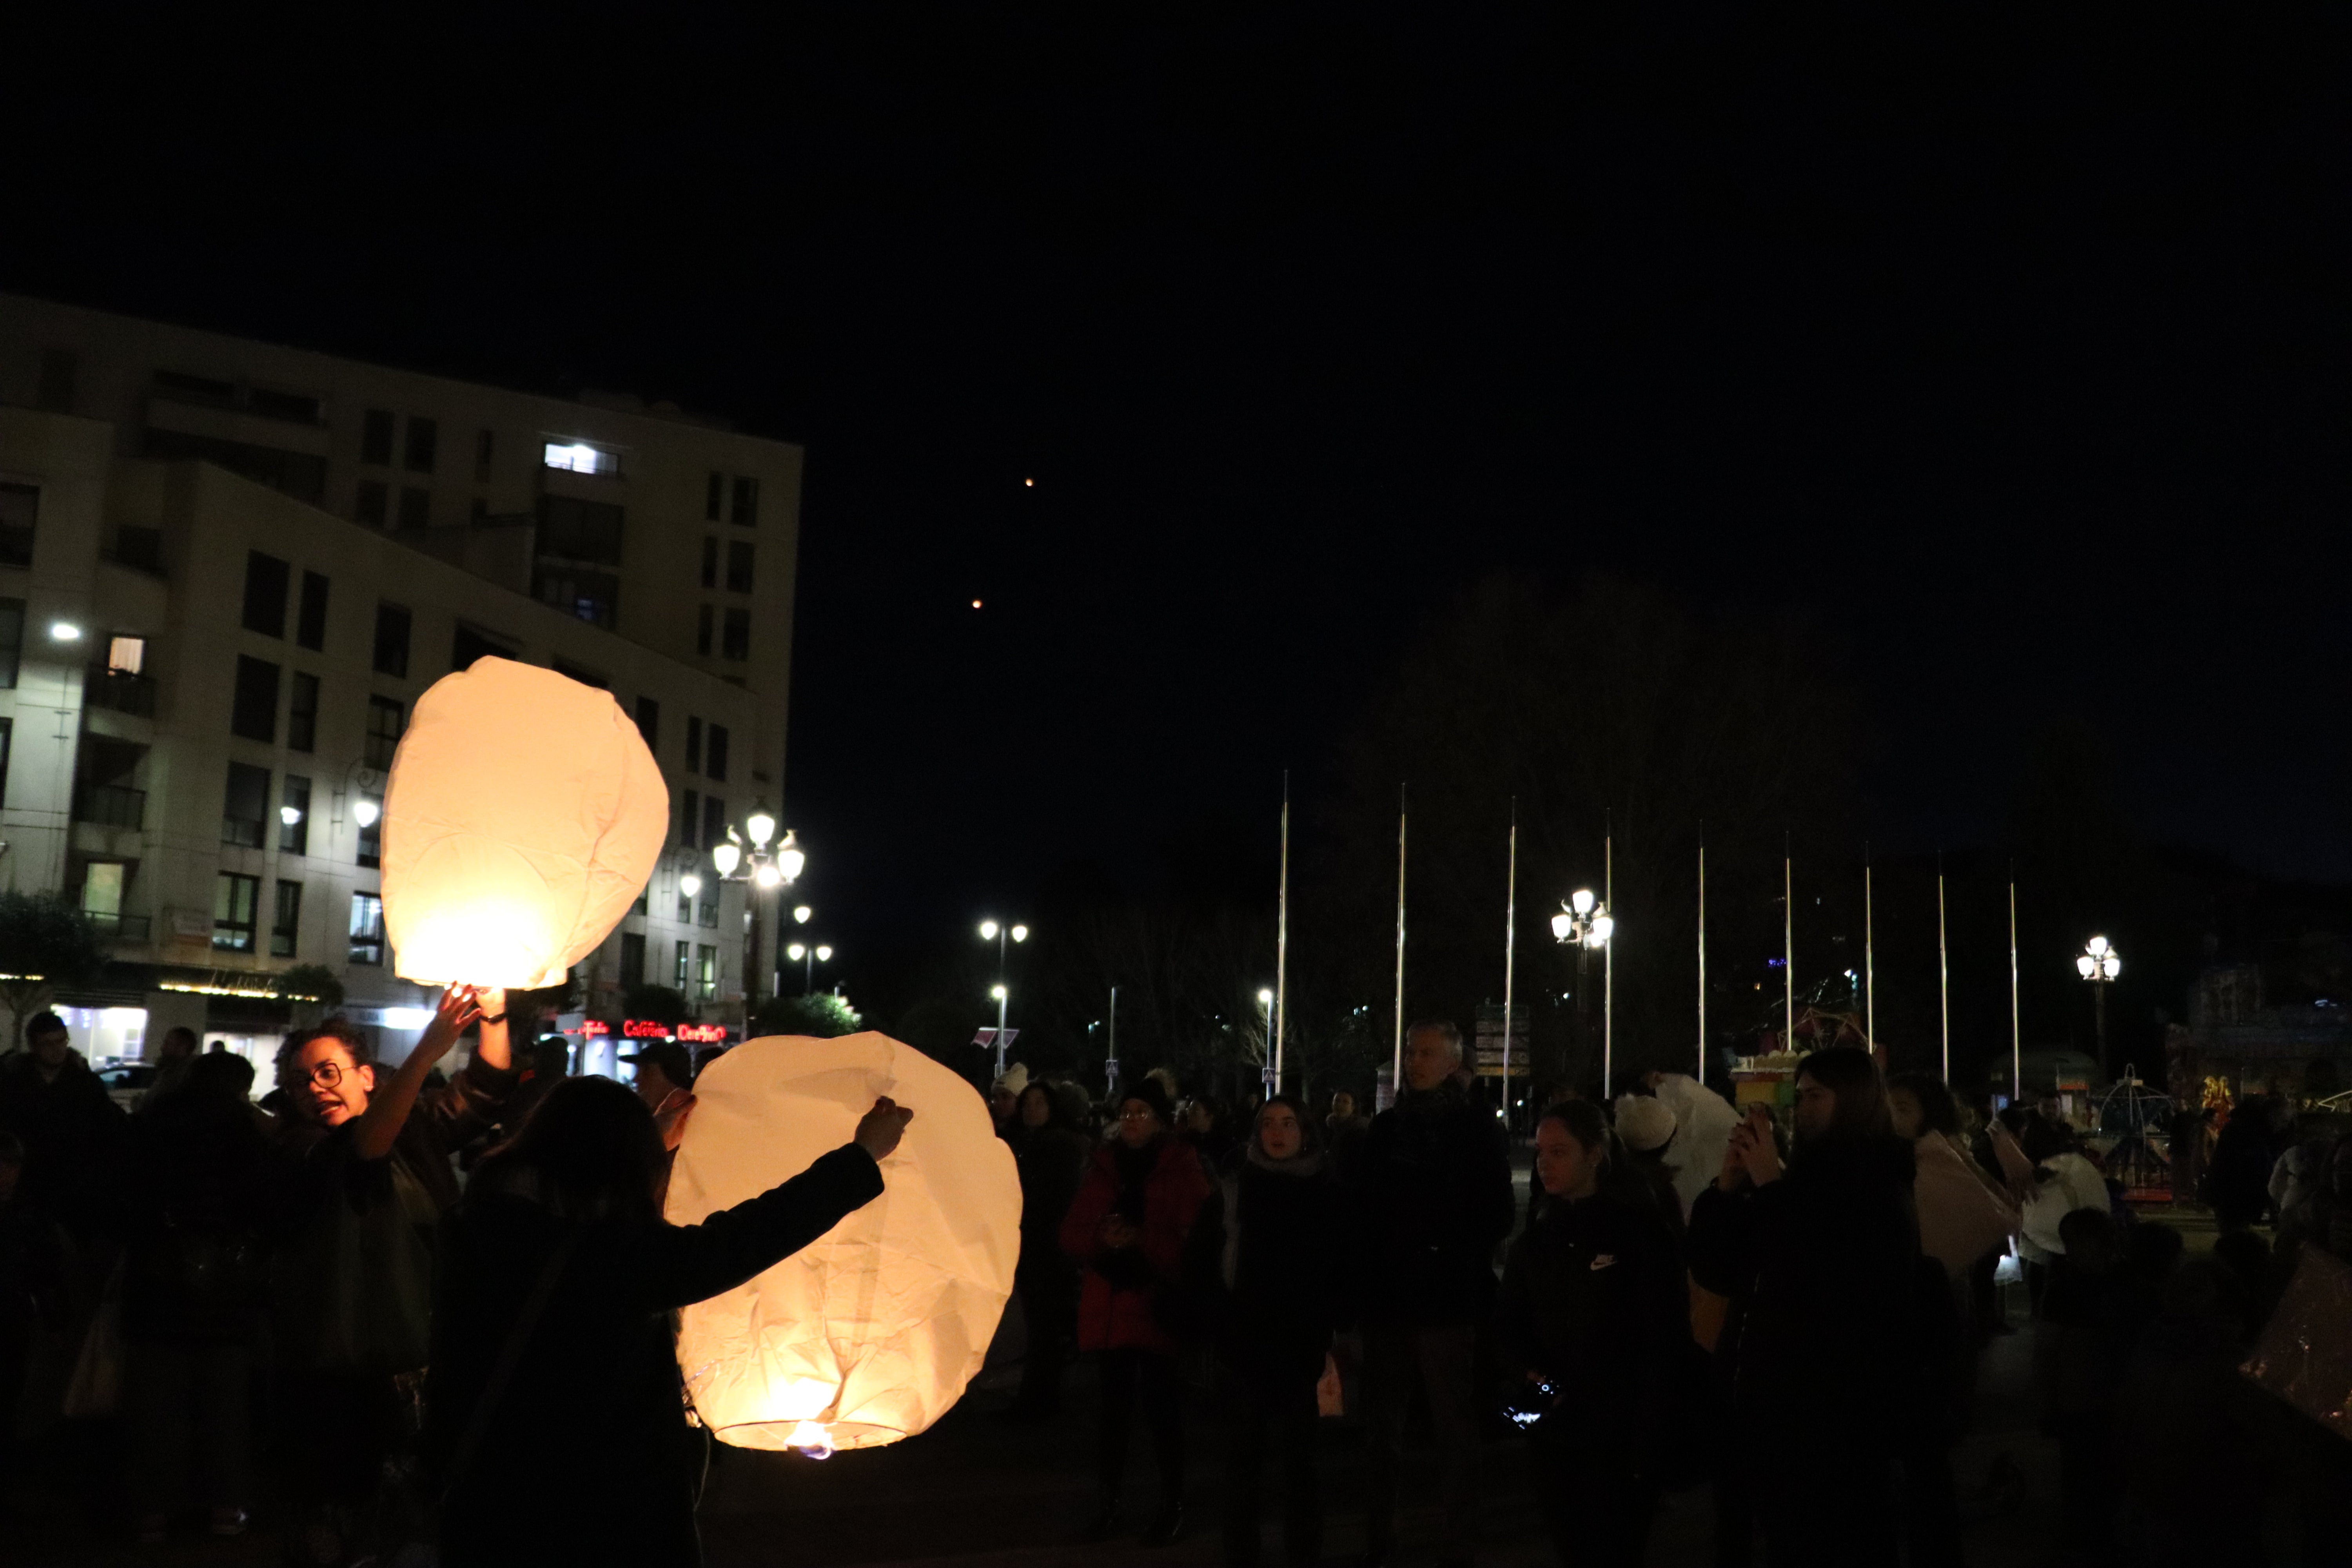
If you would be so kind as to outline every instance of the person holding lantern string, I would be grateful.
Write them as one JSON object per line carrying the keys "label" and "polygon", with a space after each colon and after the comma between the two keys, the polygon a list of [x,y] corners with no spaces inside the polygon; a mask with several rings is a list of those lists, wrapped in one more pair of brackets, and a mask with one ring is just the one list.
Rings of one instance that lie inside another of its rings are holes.
{"label": "person holding lantern string", "polygon": [[[449,986],[421,1038],[396,1068],[380,1069],[363,1036],[340,1017],[287,1037],[276,1062],[286,1110],[279,1123],[278,1264],[274,1283],[275,1343],[282,1369],[289,1477],[299,1520],[291,1552],[297,1562],[331,1564],[411,1526],[381,1516],[404,1505],[385,1493],[381,1478],[417,1431],[441,1223],[459,1196],[450,1152],[495,1121],[514,1084],[502,992]],[[428,1076],[465,1032],[480,1027],[467,1064],[441,1087],[428,1087]]]}

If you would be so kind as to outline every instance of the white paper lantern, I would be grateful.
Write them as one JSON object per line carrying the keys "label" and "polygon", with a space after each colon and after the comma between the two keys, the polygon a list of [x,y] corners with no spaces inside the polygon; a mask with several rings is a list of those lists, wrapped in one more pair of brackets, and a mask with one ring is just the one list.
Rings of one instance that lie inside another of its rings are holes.
{"label": "white paper lantern", "polygon": [[740,1447],[812,1452],[883,1445],[924,1430],[952,1406],[982,1363],[1011,1289],[1019,1253],[1021,1194],[1014,1160],[976,1090],[944,1066],[877,1032],[830,1039],[777,1037],[745,1042],[711,1064],[695,1082],[696,1104],[670,1177],[667,1217],[686,1226],[768,1191],[850,1140],[859,1118],[884,1094],[916,1111],[897,1152],[883,1163],[885,1192],[820,1239],[737,1289],[684,1310],[678,1342],[680,1363],[698,1414],[720,1439]]}
{"label": "white paper lantern", "polygon": [[635,900],[650,877],[668,831],[668,795],[657,767],[638,731],[610,694],[539,667],[486,657],[436,682],[419,699],[393,763],[383,811],[382,889],[386,931],[399,977],[435,985],[457,983],[519,988],[557,984],[572,963],[598,946]]}

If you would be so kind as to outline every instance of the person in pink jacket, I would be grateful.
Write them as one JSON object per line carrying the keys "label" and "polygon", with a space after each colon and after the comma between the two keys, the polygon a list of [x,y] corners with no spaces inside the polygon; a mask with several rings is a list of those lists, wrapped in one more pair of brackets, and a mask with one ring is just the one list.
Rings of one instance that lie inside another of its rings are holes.
{"label": "person in pink jacket", "polygon": [[1958,1103],[1945,1082],[1926,1073],[1903,1073],[1889,1079],[1890,1108],[1896,1131],[1914,1141],[1917,1164],[1914,1188],[1923,1251],[1936,1258],[1957,1283],[1981,1259],[2003,1250],[2020,1224],[2020,1211],[2003,1190],[1990,1180],[1960,1143]]}

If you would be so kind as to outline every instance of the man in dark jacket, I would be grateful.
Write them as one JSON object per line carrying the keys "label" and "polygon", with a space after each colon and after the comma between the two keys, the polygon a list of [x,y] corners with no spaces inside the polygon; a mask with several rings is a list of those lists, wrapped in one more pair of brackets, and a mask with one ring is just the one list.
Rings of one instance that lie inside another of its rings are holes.
{"label": "man in dark jacket", "polygon": [[118,1165],[129,1119],[110,1100],[95,1072],[71,1047],[65,1024],[53,1012],[37,1015],[26,1027],[26,1048],[0,1058],[0,1131],[16,1134],[26,1151],[23,1196],[26,1202],[47,1212],[81,1240],[102,1226],[110,1177]]}
{"label": "man in dark jacket", "polygon": [[1416,1384],[1424,1391],[1441,1449],[1445,1521],[1443,1561],[1468,1562],[1472,1551],[1478,1435],[1475,1384],[1476,1328],[1492,1311],[1495,1291],[1494,1252],[1512,1228],[1514,1185],[1500,1123],[1469,1093],[1459,1029],[1447,1022],[1415,1025],[1408,1033],[1404,1061],[1407,1085],[1394,1107],[1375,1118],[1362,1145],[1353,1179],[1360,1215],[1367,1400],[1371,1428],[1368,1485],[1368,1556],[1379,1562],[1393,1549],[1397,1479],[1408,1410]]}

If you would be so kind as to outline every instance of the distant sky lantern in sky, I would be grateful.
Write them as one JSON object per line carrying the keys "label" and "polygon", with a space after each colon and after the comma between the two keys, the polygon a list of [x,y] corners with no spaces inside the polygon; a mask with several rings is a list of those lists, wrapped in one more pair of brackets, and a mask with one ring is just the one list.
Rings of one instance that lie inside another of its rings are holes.
{"label": "distant sky lantern in sky", "polygon": [[382,897],[398,977],[428,984],[457,983],[519,988],[553,984],[608,935],[646,884],[667,834],[667,788],[637,730],[609,694],[536,666],[488,657],[438,681],[420,698],[394,761],[383,808]]}
{"label": "distant sky lantern in sky", "polygon": [[1019,1249],[1020,1185],[1011,1148],[996,1136],[987,1105],[967,1082],[919,1051],[874,1032],[837,1038],[768,1037],[745,1043],[716,1060],[696,1079],[697,1102],[667,1188],[667,1218],[685,1226],[765,1192],[850,1140],[859,1117],[884,1093],[916,1111],[898,1151],[883,1164],[886,1192],[820,1239],[737,1289],[684,1310],[678,1342],[680,1363],[698,1416],[720,1439],[740,1447],[813,1453],[883,1445],[923,1431],[953,1405],[980,1367],[1010,1292]]}

